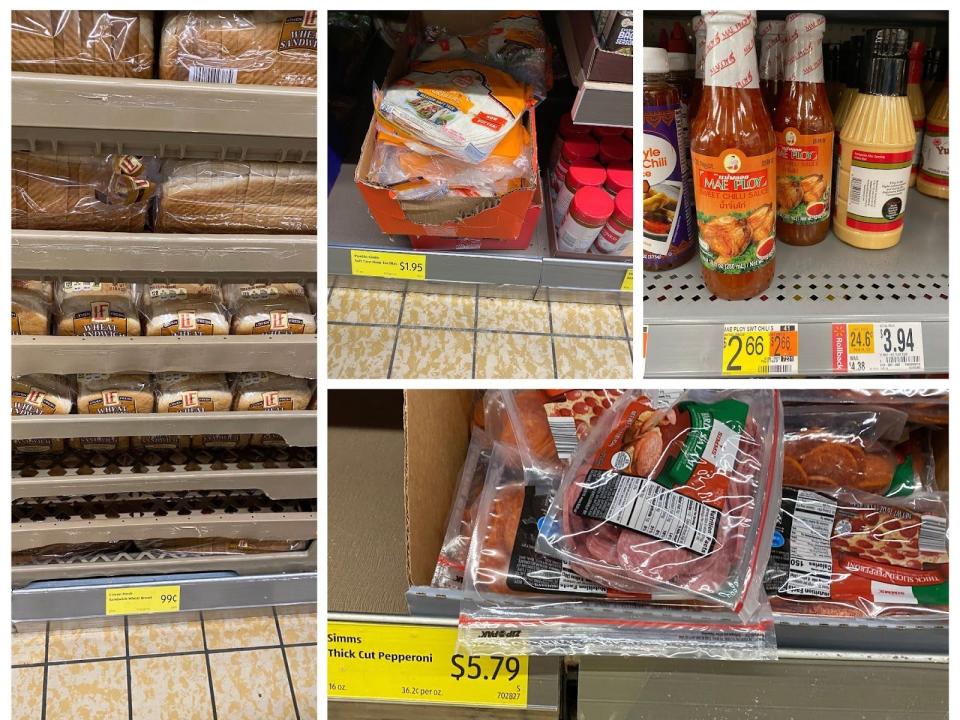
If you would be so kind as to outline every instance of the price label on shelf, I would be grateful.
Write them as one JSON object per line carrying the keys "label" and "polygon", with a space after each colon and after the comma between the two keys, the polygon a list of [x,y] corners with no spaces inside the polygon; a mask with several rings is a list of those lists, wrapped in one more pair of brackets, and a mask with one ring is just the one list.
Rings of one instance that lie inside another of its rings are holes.
{"label": "price label on shelf", "polygon": [[327,645],[328,697],[332,698],[503,707],[527,707],[528,664],[526,656],[468,656],[456,651],[457,628],[394,624],[350,623],[330,621],[328,625]]}
{"label": "price label on shelf", "polygon": [[143,586],[137,587],[108,588],[105,592],[105,615],[132,615],[165,612],[175,612],[180,610],[181,594],[181,586]]}
{"label": "price label on shelf", "polygon": [[620,289],[622,291],[629,292],[633,292],[633,269],[631,268],[625,273]]}
{"label": "price label on shelf", "polygon": [[798,371],[799,345],[797,324],[751,324],[747,325],[725,325],[723,335],[722,374],[726,376],[783,376],[796,375]]}
{"label": "price label on shelf", "polygon": [[362,276],[395,279],[426,280],[426,255],[422,254],[358,250],[351,250],[351,273],[355,276]]}
{"label": "price label on shelf", "polygon": [[643,358],[647,358],[648,336],[648,326],[644,324],[643,328],[642,343],[642,354]]}
{"label": "price label on shelf", "polygon": [[832,329],[832,339],[833,371],[840,373],[881,374],[895,372],[918,372],[924,370],[924,359],[921,323],[905,322],[901,323],[834,323]]}

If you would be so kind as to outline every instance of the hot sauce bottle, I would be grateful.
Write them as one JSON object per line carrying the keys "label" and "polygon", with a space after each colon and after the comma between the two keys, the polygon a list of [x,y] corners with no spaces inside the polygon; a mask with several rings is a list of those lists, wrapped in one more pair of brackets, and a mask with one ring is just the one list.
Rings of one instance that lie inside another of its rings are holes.
{"label": "hot sauce bottle", "polygon": [[763,292],[769,285],[774,275],[776,200],[776,138],[761,96],[754,38],[755,16],[748,12],[722,11],[707,16],[703,99],[691,131],[691,144],[699,237],[699,250],[706,287],[717,297],[725,299],[746,299]]}
{"label": "hot sauce bottle", "polygon": [[927,117],[926,132],[923,142],[921,164],[916,184],[917,190],[930,196],[947,199],[949,190],[949,113],[948,108],[949,94],[948,85],[945,79],[941,92],[933,104]]}
{"label": "hot sauce bottle", "polygon": [[771,118],[774,116],[781,89],[783,78],[783,56],[785,25],[783,21],[767,20],[759,23],[758,32],[760,43],[760,58],[759,62],[760,86],[765,105]]}
{"label": "hot sauce bottle", "polygon": [[787,17],[785,37],[787,43],[784,58],[784,88],[780,96],[773,123],[777,138],[777,235],[780,240],[795,245],[811,245],[822,241],[829,231],[834,133],[833,120],[825,85],[822,43],[826,22],[822,14],[796,13]]}
{"label": "hot sauce bottle", "polygon": [[924,54],[924,46],[922,42],[916,40],[911,46],[909,53],[909,64],[907,86],[907,95],[913,119],[916,138],[911,176],[910,181],[910,186],[915,185],[922,150],[924,130],[926,119],[926,110],[921,86]]}

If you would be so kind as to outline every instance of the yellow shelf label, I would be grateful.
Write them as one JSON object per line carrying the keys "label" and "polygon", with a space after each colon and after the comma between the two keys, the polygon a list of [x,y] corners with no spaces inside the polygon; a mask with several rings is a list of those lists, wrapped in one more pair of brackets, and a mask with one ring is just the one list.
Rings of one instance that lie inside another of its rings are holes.
{"label": "yellow shelf label", "polygon": [[329,622],[327,640],[328,698],[502,707],[526,707],[528,691],[528,658],[515,656],[466,656],[456,651],[457,628],[451,627],[435,627],[415,625]]}
{"label": "yellow shelf label", "polygon": [[921,322],[876,322],[872,323],[834,323],[832,327],[831,351],[833,360],[833,370],[838,373],[852,373],[879,374],[923,371],[925,366]]}
{"label": "yellow shelf label", "polygon": [[621,291],[632,292],[633,290],[633,267],[625,273],[620,289]]}
{"label": "yellow shelf label", "polygon": [[107,588],[105,598],[106,615],[128,615],[180,611],[181,586],[145,586],[143,587]]}
{"label": "yellow shelf label", "polygon": [[426,280],[426,255],[422,254],[359,250],[351,250],[351,273],[355,276],[362,276],[395,279]]}
{"label": "yellow shelf label", "polygon": [[798,332],[796,323],[786,325],[725,325],[723,336],[722,375],[741,376],[794,375],[798,373],[798,359],[799,355]]}
{"label": "yellow shelf label", "polygon": [[864,324],[847,324],[848,353],[853,354],[871,354],[875,352],[874,323],[866,323]]}

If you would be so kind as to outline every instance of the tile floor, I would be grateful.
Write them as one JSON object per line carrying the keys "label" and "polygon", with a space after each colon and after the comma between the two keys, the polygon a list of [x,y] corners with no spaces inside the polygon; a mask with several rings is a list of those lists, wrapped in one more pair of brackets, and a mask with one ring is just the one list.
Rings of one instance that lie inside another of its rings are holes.
{"label": "tile floor", "polygon": [[374,378],[555,378],[572,379],[597,377],[615,379],[632,377],[632,307],[400,292],[333,287],[328,290],[328,376],[335,379]]}
{"label": "tile floor", "polygon": [[239,612],[182,613],[173,621],[163,616],[140,616],[95,623],[53,623],[15,633],[12,640],[13,720],[314,720],[317,716],[317,620],[314,608],[269,608]]}

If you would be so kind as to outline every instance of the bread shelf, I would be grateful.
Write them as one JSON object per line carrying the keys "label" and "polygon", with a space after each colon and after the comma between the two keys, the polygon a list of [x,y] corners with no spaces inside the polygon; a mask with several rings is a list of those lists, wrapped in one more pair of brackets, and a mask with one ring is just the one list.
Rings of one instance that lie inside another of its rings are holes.
{"label": "bread shelf", "polygon": [[226,336],[117,336],[105,337],[63,336],[12,336],[12,372],[14,376],[33,373],[71,374],[80,373],[149,372],[179,371],[184,372],[233,372],[264,371],[314,379],[317,375],[316,335],[230,335]]}

